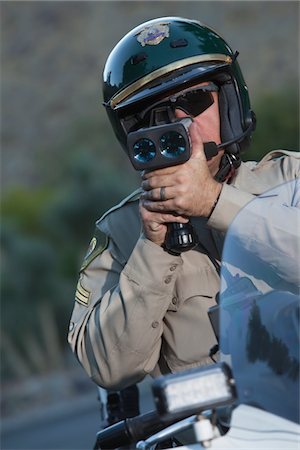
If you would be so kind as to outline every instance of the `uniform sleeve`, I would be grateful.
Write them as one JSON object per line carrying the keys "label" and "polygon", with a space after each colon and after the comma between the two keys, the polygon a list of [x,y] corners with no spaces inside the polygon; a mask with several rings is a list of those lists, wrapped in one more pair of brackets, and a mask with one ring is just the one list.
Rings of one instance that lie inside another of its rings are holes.
{"label": "uniform sleeve", "polygon": [[154,369],[159,359],[163,329],[163,319],[170,303],[176,278],[182,264],[181,256],[171,256],[157,245],[141,236],[138,240],[126,264],[114,241],[110,237],[107,247],[83,268],[78,282],[75,305],[71,319],[68,339],[72,349],[88,374],[97,384],[107,389],[119,389],[139,381]]}
{"label": "uniform sleeve", "polygon": [[258,195],[274,187],[283,183],[288,182],[300,176],[300,152],[278,151],[269,152],[259,163],[253,162],[245,162],[238,170],[237,176],[232,185],[224,183],[222,189],[218,202],[207,224],[214,229],[221,232],[227,232],[230,225],[237,214],[241,209]]}
{"label": "uniform sleeve", "polygon": [[298,293],[300,288],[300,262],[299,258],[300,250],[300,179],[297,179],[282,185],[265,193],[258,197],[245,208],[233,223],[231,230],[236,239],[236,245],[241,247],[244,252],[248,251],[257,257],[257,264],[255,268],[257,271],[264,265],[266,273],[269,273],[269,280],[271,285],[275,287],[280,282],[284,281],[289,284],[289,288]]}
{"label": "uniform sleeve", "polygon": [[209,219],[208,224],[211,227],[221,232],[226,232],[237,213],[250,201],[255,198],[255,195],[249,193],[238,189],[231,185],[223,184],[220,196],[217,204],[212,214]]}

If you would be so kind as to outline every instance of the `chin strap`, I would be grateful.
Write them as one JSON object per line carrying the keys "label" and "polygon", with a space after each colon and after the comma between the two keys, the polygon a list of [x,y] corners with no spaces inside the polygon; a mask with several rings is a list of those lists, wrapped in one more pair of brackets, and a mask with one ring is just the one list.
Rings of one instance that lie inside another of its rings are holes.
{"label": "chin strap", "polygon": [[[240,156],[230,153],[226,152],[223,156],[221,160],[219,170],[215,177],[216,181],[221,182],[227,181],[232,178],[237,168],[240,166],[241,162]],[[204,150],[206,157],[208,161],[218,154],[218,152],[221,148],[221,145],[218,145],[214,142],[208,142],[204,144]]]}
{"label": "chin strap", "polygon": [[240,156],[228,153],[225,153],[222,158],[221,161],[219,170],[216,175],[215,177],[216,181],[221,182],[228,181],[234,176],[236,169],[240,166],[241,162]]}

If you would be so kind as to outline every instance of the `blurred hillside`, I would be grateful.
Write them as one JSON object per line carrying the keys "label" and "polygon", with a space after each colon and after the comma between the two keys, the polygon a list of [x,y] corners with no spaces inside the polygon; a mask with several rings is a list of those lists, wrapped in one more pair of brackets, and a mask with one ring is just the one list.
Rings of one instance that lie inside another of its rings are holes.
{"label": "blurred hillside", "polygon": [[122,170],[126,167],[130,173],[125,179],[132,175],[132,171],[111,132],[101,104],[101,73],[106,58],[110,50],[123,35],[138,23],[157,16],[176,15],[199,19],[219,31],[233,48],[240,52],[239,60],[247,82],[254,105],[263,97],[273,91],[284,93],[298,86],[299,28],[299,2],[277,1],[273,2],[197,1],[148,1],[34,2],[5,2],[1,3],[1,32],[2,154],[2,187],[6,188],[16,183],[28,185],[43,184],[53,176],[61,175],[61,168],[64,158],[73,157],[72,153],[80,146],[80,151],[95,155],[100,175],[103,169]]}
{"label": "blurred hillside", "polygon": [[[251,149],[245,159],[257,158],[274,148],[298,149],[299,129],[299,2],[287,1],[223,1],[90,1],[28,2],[1,1],[1,10],[1,212],[2,218],[1,235],[2,257],[1,271],[2,331],[1,341],[2,351],[1,378],[6,385],[51,373],[66,371],[77,365],[66,344],[66,335],[80,262],[93,232],[94,222],[107,209],[135,188],[139,181],[112,133],[101,100],[101,72],[110,50],[125,33],[141,22],[159,16],[175,15],[198,19],[219,31],[233,48],[240,52],[239,60],[248,85],[254,109],[258,117],[258,126]],[[62,389],[56,398],[63,396]],[[11,405],[5,404],[6,412]]]}

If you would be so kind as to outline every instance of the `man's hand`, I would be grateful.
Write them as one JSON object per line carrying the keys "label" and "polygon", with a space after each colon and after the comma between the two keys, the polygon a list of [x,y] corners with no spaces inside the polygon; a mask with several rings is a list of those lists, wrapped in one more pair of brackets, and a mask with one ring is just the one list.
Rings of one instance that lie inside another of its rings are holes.
{"label": "man's hand", "polygon": [[[200,216],[208,217],[216,200],[218,197],[222,188],[222,184],[215,181],[209,169],[204,152],[199,125],[194,121],[189,128],[192,144],[192,154],[190,159],[186,163],[176,166],[156,170],[143,174],[143,178],[142,187],[144,191],[141,197],[141,211],[143,223],[146,220],[149,226],[149,218],[152,223],[151,228],[155,222],[157,231],[164,229],[162,224],[166,222],[175,221],[171,216],[176,217],[177,215],[181,217]],[[164,187],[164,199],[161,199],[161,188]],[[145,211],[155,213],[155,215],[147,215]]]}
{"label": "man's hand", "polygon": [[140,202],[140,215],[142,220],[143,232],[146,238],[150,240],[160,246],[165,242],[165,238],[167,230],[167,226],[166,224],[171,222],[186,223],[188,222],[188,218],[182,216],[178,216],[171,213],[162,213],[152,212],[146,209],[143,205],[143,199]]}

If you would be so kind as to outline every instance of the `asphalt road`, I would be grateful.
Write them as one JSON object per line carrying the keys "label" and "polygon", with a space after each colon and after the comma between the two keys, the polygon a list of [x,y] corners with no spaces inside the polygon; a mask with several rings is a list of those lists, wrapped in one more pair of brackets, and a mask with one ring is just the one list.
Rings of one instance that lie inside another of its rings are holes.
{"label": "asphalt road", "polygon": [[66,414],[55,417],[52,416],[48,418],[46,416],[41,420],[35,420],[27,423],[3,433],[1,444],[1,450],[11,449],[54,450],[75,450],[92,449],[96,433],[100,427],[99,420],[99,415],[97,407],[92,403],[90,408],[78,409],[73,410]]}
{"label": "asphalt road", "polygon": [[[97,394],[95,390],[95,395],[90,395],[83,398],[75,399],[67,404],[62,404],[50,409],[41,411],[29,417],[29,416],[13,421],[1,427],[1,450],[89,450],[93,449],[96,434],[101,427],[99,412],[99,404],[97,400]],[[153,409],[153,406],[148,379],[140,386],[141,410],[142,413]]]}

